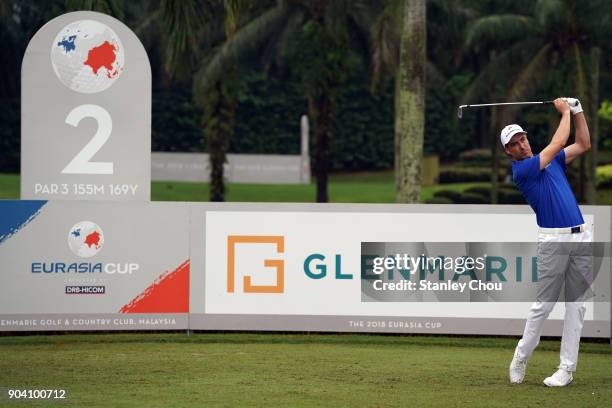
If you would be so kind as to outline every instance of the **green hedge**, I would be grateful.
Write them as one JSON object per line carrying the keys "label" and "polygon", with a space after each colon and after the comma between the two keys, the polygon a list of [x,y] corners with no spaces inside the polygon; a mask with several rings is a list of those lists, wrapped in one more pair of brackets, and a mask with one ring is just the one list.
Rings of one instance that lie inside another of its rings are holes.
{"label": "green hedge", "polygon": [[596,167],[596,178],[597,188],[612,188],[612,164],[601,166]]}
{"label": "green hedge", "polygon": [[482,196],[482,195],[465,192],[463,193],[462,193],[457,202],[461,204],[489,204],[490,200],[489,199]]}
{"label": "green hedge", "polygon": [[486,166],[490,165],[491,161],[491,149],[481,149],[473,149],[464,151],[460,153],[458,157],[460,162],[468,164],[474,166]]}
{"label": "green hedge", "polygon": [[20,164],[20,102],[16,99],[0,99],[0,172],[8,172],[12,173],[19,172]]}
{"label": "green hedge", "polygon": [[527,204],[523,196],[519,191],[501,188],[498,193],[498,202],[501,204]]}
{"label": "green hedge", "polygon": [[[388,82],[382,93],[374,94],[370,93],[367,66],[362,63],[351,71],[349,79],[341,89],[335,102],[337,108],[330,148],[331,170],[348,170],[388,169],[393,167],[394,157],[394,117],[393,84]],[[235,133],[230,143],[230,153],[255,153],[300,154],[300,116],[307,113],[307,105],[298,81],[288,73],[265,74],[255,69],[245,69],[240,74],[241,82],[238,89]],[[194,107],[188,90],[178,88],[171,91],[158,90],[154,93],[153,116],[153,150],[166,151],[199,151],[206,149],[199,128],[202,113]],[[449,93],[459,93],[466,85],[459,79],[449,80],[448,85],[429,84],[427,91],[426,120],[424,151],[436,153],[443,159],[453,158],[470,145],[468,138],[470,121],[457,122],[453,109],[454,97]],[[311,159],[315,156],[314,140],[310,140]]]}
{"label": "green hedge", "polygon": [[[454,166],[449,168],[444,168],[440,170],[439,179],[440,184],[464,182],[485,182],[491,180],[491,170],[483,167],[466,167]],[[499,171],[499,180],[502,181],[506,174],[506,170],[502,167]]]}
{"label": "green hedge", "polygon": [[[465,189],[462,193],[452,190],[440,190],[434,193],[432,199],[448,201],[452,203],[469,204],[489,204],[491,195],[491,186],[476,186]],[[513,185],[505,184],[501,184],[498,193],[498,204],[526,204],[526,202],[521,194]]]}
{"label": "green hedge", "polygon": [[464,190],[464,192],[468,193],[482,195],[480,196],[486,197],[490,197],[491,191],[491,187],[485,186],[475,186]]}
{"label": "green hedge", "polygon": [[457,191],[451,190],[439,190],[433,194],[433,198],[445,198],[449,200],[453,203],[457,203],[461,196],[461,193]]}
{"label": "green hedge", "polygon": [[154,89],[153,94],[152,108],[153,112],[152,119],[152,151],[189,152],[204,152],[207,145],[200,126],[202,113],[192,101],[191,92],[183,87],[171,90],[163,89]]}
{"label": "green hedge", "polygon": [[[394,97],[393,81],[388,81],[382,93],[373,95],[370,91],[368,65],[363,60],[350,69],[349,79],[341,89],[336,100],[335,124],[330,147],[331,169],[337,171],[385,169],[393,168],[394,156]],[[307,112],[307,105],[298,81],[287,73],[271,71],[268,76],[256,68],[244,68],[239,74],[235,133],[230,143],[230,153],[259,153],[298,154],[300,150],[300,116]],[[424,152],[438,154],[441,160],[453,159],[473,144],[472,135],[477,116],[472,115],[460,121],[456,118],[456,102],[470,82],[468,75],[451,76],[445,83],[427,82]],[[201,123],[203,112],[193,103],[190,84],[176,84],[169,87],[156,86],[153,90],[152,111],[152,151],[178,151],[193,152],[206,151],[206,143],[202,136]],[[0,100],[0,116],[3,126],[0,130],[0,172],[19,172],[20,148],[20,100]],[[453,180],[489,180],[486,175],[473,176],[470,172],[469,177],[449,175]],[[310,153],[314,155],[314,143],[312,139]]]}
{"label": "green hedge", "polygon": [[451,204],[455,203],[450,199],[445,197],[438,196],[434,196],[426,201],[426,203],[431,204]]}

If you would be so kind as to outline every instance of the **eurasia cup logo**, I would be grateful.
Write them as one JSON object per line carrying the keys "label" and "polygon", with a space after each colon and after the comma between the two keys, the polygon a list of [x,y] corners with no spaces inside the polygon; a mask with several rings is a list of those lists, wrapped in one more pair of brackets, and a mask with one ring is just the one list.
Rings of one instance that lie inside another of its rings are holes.
{"label": "eurasia cup logo", "polygon": [[102,229],[96,224],[90,221],[83,221],[74,225],[70,230],[68,237],[68,245],[71,251],[76,255],[80,257],[87,258],[94,256],[101,250],[104,244],[104,235]]}
{"label": "eurasia cup logo", "polygon": [[91,20],[81,20],[69,24],[60,31],[54,40],[51,47],[51,62],[57,76],[64,85],[76,92],[89,94],[104,91],[114,83],[123,70],[125,59],[123,46],[119,38],[111,28],[97,21]]}

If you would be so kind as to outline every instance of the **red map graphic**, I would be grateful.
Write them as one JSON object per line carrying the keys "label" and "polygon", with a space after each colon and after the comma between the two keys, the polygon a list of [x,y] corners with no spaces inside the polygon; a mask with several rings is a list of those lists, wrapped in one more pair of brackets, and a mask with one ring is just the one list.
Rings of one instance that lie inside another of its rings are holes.
{"label": "red map graphic", "polygon": [[117,69],[113,70],[112,64],[116,61],[116,54],[117,48],[106,40],[102,45],[92,48],[88,53],[87,60],[83,63],[89,66],[93,71],[93,73],[97,75],[99,69],[103,67],[106,68],[108,78],[114,78],[118,73]]}
{"label": "red map graphic", "polygon": [[153,283],[137,296],[119,310],[120,313],[189,313],[189,282],[190,260],[188,259],[172,271],[166,271],[159,276]]}
{"label": "red map graphic", "polygon": [[95,245],[96,249],[100,247],[100,234],[96,231],[94,231],[94,232],[87,235],[84,243],[90,248]]}

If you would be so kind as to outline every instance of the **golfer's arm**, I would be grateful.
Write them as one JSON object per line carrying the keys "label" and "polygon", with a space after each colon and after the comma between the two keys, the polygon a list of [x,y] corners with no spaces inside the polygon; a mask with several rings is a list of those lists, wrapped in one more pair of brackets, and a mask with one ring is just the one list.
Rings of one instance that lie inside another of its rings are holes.
{"label": "golfer's arm", "polygon": [[569,163],[579,156],[587,151],[591,149],[590,136],[588,126],[583,112],[574,115],[575,133],[575,143],[565,148],[566,163]]}
{"label": "golfer's arm", "polygon": [[563,114],[559,125],[548,146],[541,151],[540,156],[540,170],[544,169],[564,147],[569,137],[570,129],[570,114],[569,110]]}

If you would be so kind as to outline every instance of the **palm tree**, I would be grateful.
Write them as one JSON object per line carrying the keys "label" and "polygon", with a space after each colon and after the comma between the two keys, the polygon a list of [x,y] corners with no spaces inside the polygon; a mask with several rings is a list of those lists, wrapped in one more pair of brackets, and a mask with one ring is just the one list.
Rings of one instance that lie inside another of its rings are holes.
{"label": "palm tree", "polygon": [[[588,156],[588,166],[583,157],[580,165],[583,183],[579,197],[588,203],[594,203],[595,197],[594,169],[597,150],[597,113],[601,48],[608,47],[611,28],[609,23],[612,13],[607,2],[596,0],[581,3],[575,0],[537,0],[532,14],[509,13],[488,15],[475,20],[466,32],[466,46],[471,47],[493,44],[489,49],[495,53],[488,66],[483,69],[464,97],[465,102],[478,99],[483,94],[496,94],[495,83],[501,78],[512,78],[504,98],[509,101],[526,99],[545,82],[545,78],[564,66],[568,73],[555,90],[558,94],[575,95],[582,101],[585,111],[591,122],[592,148]],[[517,113],[517,109],[504,109],[499,111],[495,122],[495,128],[499,129],[502,124],[511,122]],[[497,174],[498,160],[496,144],[493,143],[493,175]],[[493,176],[492,180],[495,193],[497,185],[497,177]]]}
{"label": "palm tree", "polygon": [[425,109],[426,29],[426,9],[425,0],[404,0],[402,10],[402,27],[399,51],[399,66],[397,76],[395,95],[395,165],[397,201],[401,203],[418,203],[420,195],[421,160],[422,156],[425,119]]}
{"label": "palm tree", "polygon": [[[203,57],[227,38],[229,39],[234,35],[241,12],[245,6],[245,2],[241,0],[225,0],[221,11],[214,2],[203,4],[193,0],[162,0],[158,13],[162,26],[165,41],[165,70],[169,77],[181,80],[191,80],[195,68],[207,60]],[[210,85],[204,88],[194,87],[194,99],[203,110],[202,123],[203,137],[207,140],[210,168],[209,197],[210,201],[224,201],[225,192],[224,171],[230,139],[233,133],[235,115],[234,76],[233,61],[226,63],[225,76],[216,78]],[[213,16],[217,16],[223,11],[223,30],[225,38],[219,35],[219,27],[215,30],[210,30],[210,26],[214,26],[215,20]]]}
{"label": "palm tree", "polygon": [[202,64],[194,79],[194,95],[203,96],[219,78],[224,76],[228,64],[259,54],[269,61],[273,60],[279,63],[286,60],[300,77],[307,102],[309,114],[314,124],[313,128],[316,146],[315,153],[315,169],[317,181],[317,202],[328,202],[327,178],[329,167],[329,149],[334,117],[334,95],[344,79],[344,64],[346,52],[348,24],[367,32],[369,26],[372,6],[376,2],[339,0],[332,2],[321,0],[278,0],[274,2],[269,2],[248,22],[237,28],[234,35],[215,51],[211,58]]}
{"label": "palm tree", "polygon": [[[415,105],[410,111],[411,116],[416,113],[415,107],[424,108],[425,75],[432,84],[443,88],[447,81],[446,75],[455,73],[462,59],[462,48],[453,47],[467,19],[473,15],[472,11],[461,4],[440,0],[430,0],[425,4],[413,4],[404,0],[387,0],[381,4],[381,8],[372,26],[370,35],[372,76],[371,88],[374,93],[384,84],[386,78],[395,78],[395,158],[397,202],[417,202],[419,198],[420,180],[419,168],[423,147],[423,140],[424,112],[413,118],[407,117],[408,107],[405,103],[408,87],[412,86],[420,92]],[[406,23],[406,16],[417,5],[420,9],[418,19],[422,18],[422,22]],[[410,26],[419,34],[414,44],[410,44]],[[425,23],[425,7],[432,12]],[[401,43],[403,43],[403,55],[400,55]],[[410,80],[409,75],[417,75]],[[414,54],[419,58],[411,58]],[[426,36],[433,40],[426,40]],[[419,80],[423,82],[416,85]]]}

